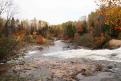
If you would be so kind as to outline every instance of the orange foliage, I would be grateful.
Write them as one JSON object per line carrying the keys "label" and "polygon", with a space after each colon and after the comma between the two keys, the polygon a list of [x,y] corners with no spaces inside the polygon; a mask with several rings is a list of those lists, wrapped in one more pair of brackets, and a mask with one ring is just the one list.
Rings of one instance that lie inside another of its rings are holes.
{"label": "orange foliage", "polygon": [[43,44],[44,42],[43,37],[41,35],[37,35],[36,40],[37,44]]}
{"label": "orange foliage", "polygon": [[121,30],[121,26],[116,26],[118,27],[113,27],[113,30]]}
{"label": "orange foliage", "polygon": [[16,41],[22,42],[24,38],[26,30],[25,32],[25,30],[21,30],[21,31],[11,34],[16,37]]}

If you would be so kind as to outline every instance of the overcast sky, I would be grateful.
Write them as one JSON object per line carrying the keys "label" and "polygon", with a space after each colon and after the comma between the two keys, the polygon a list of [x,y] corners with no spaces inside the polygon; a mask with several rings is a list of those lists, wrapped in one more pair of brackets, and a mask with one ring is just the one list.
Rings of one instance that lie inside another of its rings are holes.
{"label": "overcast sky", "polygon": [[16,17],[24,19],[33,19],[35,17],[38,19],[47,21],[48,22],[51,24],[56,24],[61,23],[65,21],[72,20],[78,20],[81,16],[85,16],[89,14],[90,12],[95,10],[96,6],[96,3],[95,5],[94,0],[15,0],[15,2],[18,6],[19,8],[19,12],[16,16]]}

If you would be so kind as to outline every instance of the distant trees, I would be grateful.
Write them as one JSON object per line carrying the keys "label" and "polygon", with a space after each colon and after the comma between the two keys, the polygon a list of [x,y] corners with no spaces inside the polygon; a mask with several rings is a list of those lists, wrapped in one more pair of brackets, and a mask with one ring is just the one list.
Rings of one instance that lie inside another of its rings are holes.
{"label": "distant trees", "polygon": [[88,29],[87,21],[85,20],[79,21],[81,20],[77,21],[74,21],[76,22],[70,21],[66,22],[62,24],[63,28],[64,34],[65,39],[78,39],[79,41],[80,36],[81,36],[86,33],[87,33],[87,27]]}
{"label": "distant trees", "polygon": [[82,35],[87,32],[87,26],[88,28],[86,20],[80,21],[80,20],[76,22],[76,32],[80,34],[81,35]]}
{"label": "distant trees", "polygon": [[63,24],[64,30],[64,34],[66,38],[73,38],[76,31],[75,23],[71,21],[68,22],[64,23]]}
{"label": "distant trees", "polygon": [[48,22],[43,21],[39,20],[37,23],[36,31],[40,34],[45,37],[47,37],[48,29],[49,25],[48,27]]}
{"label": "distant trees", "polygon": [[60,25],[50,25],[48,29],[49,37],[52,38],[50,36],[59,38],[63,38],[64,32],[64,26],[63,28],[62,24],[58,24]]}
{"label": "distant trees", "polygon": [[37,21],[35,17],[32,21],[31,19],[31,28],[30,26],[31,30],[31,34],[34,34],[32,33],[36,32],[37,28]]}

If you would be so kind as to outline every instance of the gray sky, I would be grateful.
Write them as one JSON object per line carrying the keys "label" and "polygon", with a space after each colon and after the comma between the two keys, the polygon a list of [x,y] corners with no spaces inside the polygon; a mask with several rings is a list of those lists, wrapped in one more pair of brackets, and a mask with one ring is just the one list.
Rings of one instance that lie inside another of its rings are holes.
{"label": "gray sky", "polygon": [[95,10],[96,6],[96,3],[95,5],[94,0],[15,0],[15,1],[19,8],[19,12],[16,16],[19,18],[24,19],[33,19],[35,17],[38,19],[47,21],[48,22],[51,24],[56,24],[64,22],[70,20],[77,20],[82,16],[87,16],[90,12]]}

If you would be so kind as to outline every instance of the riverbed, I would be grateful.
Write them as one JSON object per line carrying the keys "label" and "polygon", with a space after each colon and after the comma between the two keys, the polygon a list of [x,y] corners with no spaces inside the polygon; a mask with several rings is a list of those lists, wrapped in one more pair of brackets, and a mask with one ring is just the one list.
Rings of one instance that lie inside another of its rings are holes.
{"label": "riverbed", "polygon": [[78,48],[74,49],[73,45],[69,44],[71,43],[66,43],[61,40],[56,40],[58,41],[54,41],[54,45],[45,46],[39,45],[33,45],[25,48],[24,56],[22,56],[18,58],[7,62],[7,64],[1,64],[1,66],[5,69],[1,70],[0,81],[121,81],[121,77],[120,79],[121,73],[121,48],[116,49],[112,50],[107,49],[95,50],[86,49],[82,48]]}

